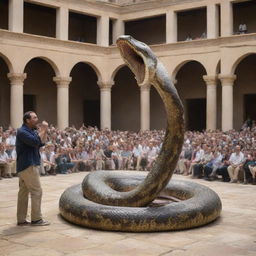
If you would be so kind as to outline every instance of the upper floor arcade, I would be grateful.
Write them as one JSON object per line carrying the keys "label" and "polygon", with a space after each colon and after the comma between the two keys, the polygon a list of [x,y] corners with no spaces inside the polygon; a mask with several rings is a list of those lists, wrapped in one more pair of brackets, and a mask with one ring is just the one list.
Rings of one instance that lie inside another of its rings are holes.
{"label": "upper floor arcade", "polygon": [[82,43],[96,44],[102,46],[108,46],[113,44],[118,36],[122,34],[128,34],[151,45],[156,44],[176,43],[182,41],[212,39],[256,32],[256,21],[254,17],[256,10],[256,1],[250,0],[219,0],[187,1],[183,0],[147,1],[127,1],[130,3],[125,5],[120,1],[107,1],[75,0],[69,1],[65,0],[61,1],[53,0],[0,0],[0,29],[4,29],[13,32],[31,34],[65,40],[76,41]]}

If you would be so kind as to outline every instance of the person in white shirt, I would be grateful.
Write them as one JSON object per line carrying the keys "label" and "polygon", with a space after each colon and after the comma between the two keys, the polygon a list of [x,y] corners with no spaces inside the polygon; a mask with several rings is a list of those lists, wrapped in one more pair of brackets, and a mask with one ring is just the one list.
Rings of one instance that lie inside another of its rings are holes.
{"label": "person in white shirt", "polygon": [[[136,170],[139,170],[140,163],[141,159],[142,149],[141,145],[140,145],[137,143],[135,143],[133,150],[133,155],[134,163]],[[140,149],[141,147],[141,151]]]}
{"label": "person in white shirt", "polygon": [[44,170],[42,170],[42,174],[51,174],[55,175],[56,174],[55,171],[56,166],[55,161],[54,145],[52,144],[47,144],[43,150],[42,149],[41,155],[41,159],[43,163]]}
{"label": "person in white shirt", "polygon": [[[191,163],[189,169],[188,173],[193,175],[193,172],[194,166],[202,161],[204,156],[204,149],[203,149],[199,146],[197,146],[196,151],[194,158]],[[205,145],[202,146],[205,147]]]}
{"label": "person in white shirt", "polygon": [[235,148],[235,152],[231,154],[230,159],[229,157],[229,162],[230,164],[228,168],[228,173],[231,180],[229,181],[232,183],[237,183],[238,178],[238,174],[240,169],[242,166],[245,159],[244,160],[244,155],[241,151],[241,148],[238,144]]}
{"label": "person in white shirt", "polygon": [[7,138],[6,139],[6,144],[9,145],[15,146],[16,140],[16,134],[14,130],[10,130],[12,131],[9,131],[9,134]]}
{"label": "person in white shirt", "polygon": [[[3,177],[8,178],[12,178],[12,172],[13,166],[15,163],[8,155],[5,150],[5,146],[4,143],[0,143],[0,180],[2,175]],[[2,170],[3,170],[3,174],[1,175]]]}
{"label": "person in white shirt", "polygon": [[157,151],[156,147],[153,146],[153,143],[150,143],[149,146],[149,150],[147,154],[147,161],[148,159],[147,169],[150,170],[150,167],[151,169],[153,163],[155,162],[157,155]]}

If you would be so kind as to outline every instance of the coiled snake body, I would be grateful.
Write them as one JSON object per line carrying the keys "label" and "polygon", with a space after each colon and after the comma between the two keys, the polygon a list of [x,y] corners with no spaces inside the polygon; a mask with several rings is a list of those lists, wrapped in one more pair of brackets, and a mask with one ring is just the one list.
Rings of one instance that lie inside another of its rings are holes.
{"label": "coiled snake body", "polygon": [[[67,189],[60,198],[59,207],[61,215],[67,220],[76,224],[97,229],[140,232],[184,229],[204,225],[214,220],[220,215],[221,209],[221,202],[218,196],[215,192],[204,186],[190,182],[170,180],[177,163],[182,148],[184,137],[184,131],[183,108],[175,87],[173,86],[165,69],[147,45],[134,39],[129,36],[121,36],[117,41],[117,45],[125,62],[134,73],[139,86],[151,84],[156,88],[164,103],[167,115],[167,128],[163,144],[160,152],[155,164],[152,169],[148,174],[125,171],[100,171],[92,172],[84,178],[82,185],[77,185]],[[161,193],[178,198],[180,201],[156,207],[148,205]]]}

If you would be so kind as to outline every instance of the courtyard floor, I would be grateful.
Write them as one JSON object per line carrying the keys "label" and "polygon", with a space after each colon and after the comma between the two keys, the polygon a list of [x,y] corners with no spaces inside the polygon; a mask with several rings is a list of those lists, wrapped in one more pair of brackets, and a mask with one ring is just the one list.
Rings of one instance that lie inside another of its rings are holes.
{"label": "courtyard floor", "polygon": [[[144,255],[151,256],[182,256],[186,255],[205,256],[214,256],[245,255],[256,256],[256,186],[250,185],[234,184],[219,182],[209,182],[202,180],[192,180],[195,182],[208,186],[218,193],[222,201],[223,207],[221,217],[215,222],[203,227],[184,231],[174,232],[140,233],[107,232],[88,229],[73,225],[65,221],[59,216],[58,207],[58,201],[63,191],[71,185],[81,183],[86,173],[76,173],[74,174],[62,175],[42,177],[43,197],[42,210],[45,218],[51,222],[51,226],[41,227],[20,227],[16,226],[16,204],[18,188],[18,178],[6,179],[0,181],[0,255],[5,256],[9,255],[16,256],[29,256],[33,255],[40,256],[59,256],[63,255],[82,256],[88,255],[93,256],[106,256],[125,255],[140,256]],[[191,179],[188,177],[174,175],[174,179]]]}

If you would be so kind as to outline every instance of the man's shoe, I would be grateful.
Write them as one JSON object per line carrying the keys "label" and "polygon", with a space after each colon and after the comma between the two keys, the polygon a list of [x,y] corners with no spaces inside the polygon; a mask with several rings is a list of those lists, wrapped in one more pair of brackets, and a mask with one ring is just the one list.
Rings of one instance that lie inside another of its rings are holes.
{"label": "man's shoe", "polygon": [[31,224],[29,221],[25,220],[24,222],[19,222],[18,221],[17,226],[27,226]]}
{"label": "man's shoe", "polygon": [[31,225],[34,226],[46,226],[50,225],[50,222],[46,221],[47,220],[39,219],[41,220],[33,221],[32,220]]}

